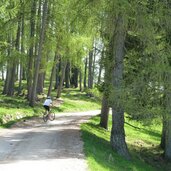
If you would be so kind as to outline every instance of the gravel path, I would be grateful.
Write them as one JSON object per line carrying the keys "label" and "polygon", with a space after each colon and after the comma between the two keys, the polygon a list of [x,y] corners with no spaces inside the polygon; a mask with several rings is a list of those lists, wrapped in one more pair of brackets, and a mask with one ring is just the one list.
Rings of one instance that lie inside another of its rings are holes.
{"label": "gravel path", "polygon": [[83,151],[83,143],[81,139],[80,124],[87,121],[91,116],[95,115],[100,113],[100,111],[89,111],[91,112],[71,113],[64,113],[56,115],[56,119],[51,122],[44,123],[41,118],[36,118],[17,123],[11,129],[7,129],[1,130],[0,135],[0,171],[23,171],[28,170],[32,171],[36,170],[45,171],[87,171],[87,165]]}

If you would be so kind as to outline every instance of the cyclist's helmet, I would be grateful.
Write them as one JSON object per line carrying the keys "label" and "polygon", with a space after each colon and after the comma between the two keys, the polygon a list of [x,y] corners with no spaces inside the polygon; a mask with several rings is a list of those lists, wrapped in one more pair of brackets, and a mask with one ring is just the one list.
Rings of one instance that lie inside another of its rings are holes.
{"label": "cyclist's helmet", "polygon": [[51,99],[51,96],[47,96],[47,99]]}

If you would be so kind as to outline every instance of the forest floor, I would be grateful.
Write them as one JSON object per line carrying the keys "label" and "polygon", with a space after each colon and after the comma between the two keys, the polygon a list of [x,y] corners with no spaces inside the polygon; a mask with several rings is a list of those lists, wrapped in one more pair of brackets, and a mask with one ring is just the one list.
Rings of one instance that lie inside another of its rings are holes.
{"label": "forest floor", "polygon": [[87,121],[91,117],[100,113],[100,111],[86,111],[88,112],[64,113],[57,114],[55,120],[44,123],[41,117],[36,117],[31,119],[25,120],[20,121],[15,124],[9,129],[2,129],[0,133],[0,171],[8,171],[12,170],[15,171],[32,170],[32,171],[36,170],[47,171],[47,170],[54,171],[86,171],[88,168],[83,151],[83,143],[81,137],[80,124]]}

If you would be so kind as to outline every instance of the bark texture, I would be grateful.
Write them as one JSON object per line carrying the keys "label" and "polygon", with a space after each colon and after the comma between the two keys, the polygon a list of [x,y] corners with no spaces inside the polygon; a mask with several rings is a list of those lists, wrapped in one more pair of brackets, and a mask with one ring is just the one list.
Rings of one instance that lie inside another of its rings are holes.
{"label": "bark texture", "polygon": [[59,85],[57,91],[57,98],[60,98],[61,96],[62,89],[63,85],[63,83],[65,76],[65,71],[67,63],[66,62],[62,62],[62,73]]}
{"label": "bark texture", "polygon": [[108,122],[109,108],[109,103],[108,98],[105,94],[103,95],[102,104],[101,113],[100,126],[106,129],[107,131],[108,129]]}
{"label": "bark texture", "polygon": [[165,74],[167,75],[167,85],[166,90],[167,88],[166,95],[166,107],[167,111],[166,120],[165,135],[165,149],[164,154],[166,159],[170,161],[171,161],[171,105],[170,107],[171,101],[171,74],[169,73]]}
{"label": "bark texture", "polygon": [[113,47],[111,47],[113,59],[112,63],[113,63],[112,82],[112,89],[114,90],[114,94],[112,108],[112,124],[111,139],[110,139],[112,147],[118,154],[126,158],[126,159],[130,159],[130,157],[125,139],[124,120],[124,111],[121,99],[122,93],[123,70],[124,51],[125,33],[125,27],[124,23],[123,16],[120,14],[116,20],[116,25],[111,45]]}

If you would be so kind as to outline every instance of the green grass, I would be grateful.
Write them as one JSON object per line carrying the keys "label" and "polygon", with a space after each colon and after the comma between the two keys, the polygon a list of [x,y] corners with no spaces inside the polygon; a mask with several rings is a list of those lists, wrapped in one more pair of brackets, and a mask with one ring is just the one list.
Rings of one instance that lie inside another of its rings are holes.
{"label": "green grass", "polygon": [[[110,131],[107,131],[99,126],[99,117],[93,117],[89,123],[84,124],[83,123],[81,127],[82,131],[82,136],[84,143],[84,149],[90,170],[92,171],[96,170],[97,171],[163,171],[167,171],[171,168],[171,164],[164,162],[161,156],[163,151],[159,147],[161,132],[161,127],[152,126],[148,127],[141,124],[134,121],[126,121],[130,123],[125,125],[126,135],[126,139],[128,146],[132,159],[131,161],[128,161],[118,155],[111,149],[110,140]],[[111,117],[110,115],[109,124],[111,130]],[[135,126],[140,128],[141,129],[135,128]]]}
{"label": "green grass", "polygon": [[1,102],[0,111],[0,127],[8,127],[22,118],[36,116],[38,116],[41,112],[40,106],[38,104],[37,106],[33,108],[29,106],[27,100],[23,97],[18,97],[20,96],[14,97],[10,97],[2,95],[0,95],[0,104]]}
{"label": "green grass", "polygon": [[78,111],[82,111],[93,110],[100,109],[100,101],[95,98],[91,98],[87,96],[85,92],[80,92],[79,90],[67,89],[69,90],[65,90],[62,94],[62,98],[64,101],[65,102],[61,105],[60,110],[60,111],[67,112]]}
{"label": "green grass", "polygon": [[[26,117],[30,117],[37,116],[41,115],[44,110],[42,106],[44,100],[45,100],[42,95],[38,96],[40,100],[36,104],[34,108],[30,107],[27,100],[25,96],[19,97],[21,96],[17,96],[9,97],[4,95],[0,95],[0,104],[1,102],[0,109],[0,127],[8,127],[10,126],[14,123],[18,121],[22,118],[23,119]],[[53,109],[56,113],[63,112],[88,111],[87,110],[101,109],[100,108],[100,101],[95,98],[91,98],[85,95],[87,94],[83,92],[83,93],[76,89],[64,89],[62,93],[62,98],[64,102],[60,107],[53,107]],[[56,97],[56,93],[54,90],[52,93],[52,97]]]}

